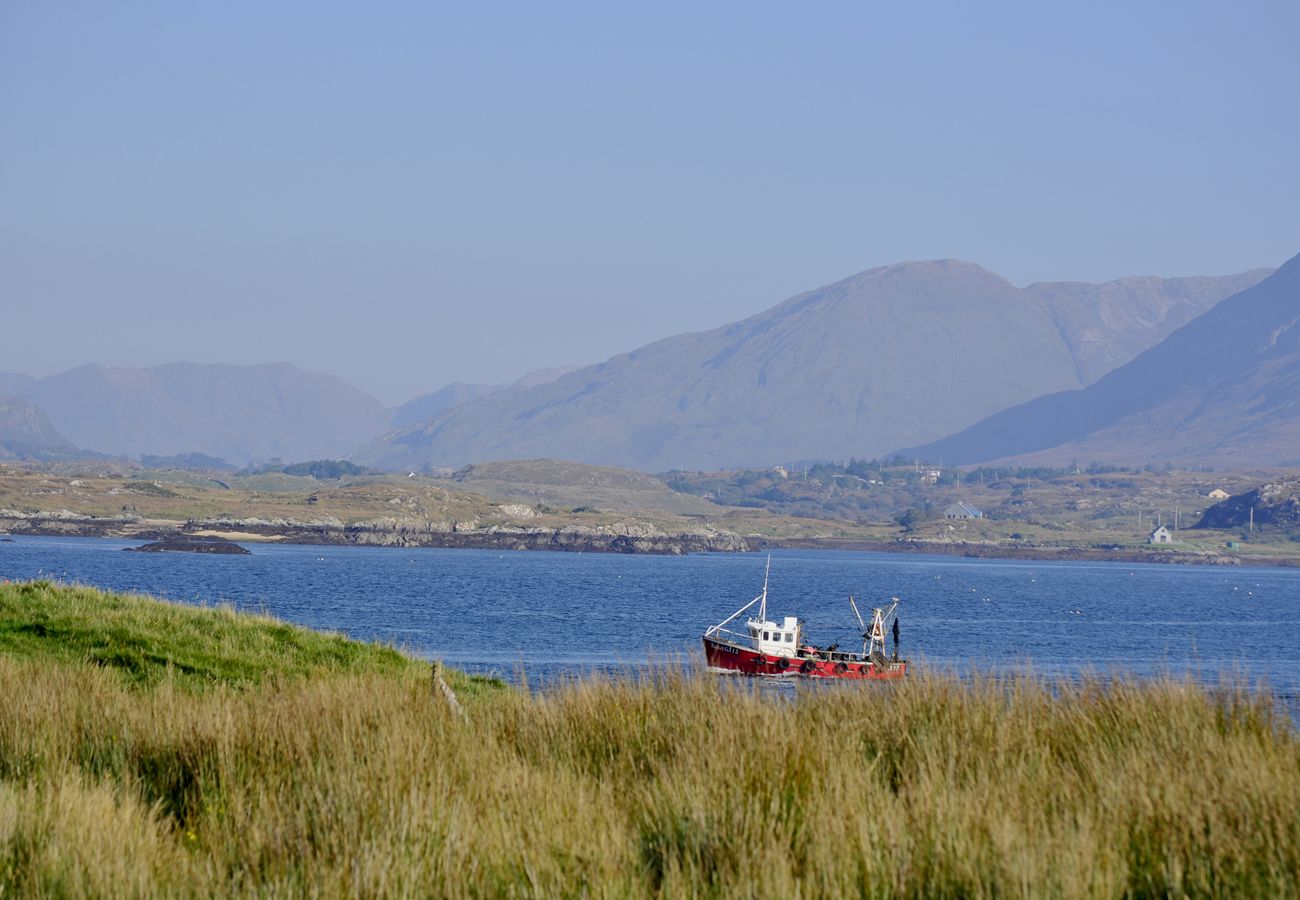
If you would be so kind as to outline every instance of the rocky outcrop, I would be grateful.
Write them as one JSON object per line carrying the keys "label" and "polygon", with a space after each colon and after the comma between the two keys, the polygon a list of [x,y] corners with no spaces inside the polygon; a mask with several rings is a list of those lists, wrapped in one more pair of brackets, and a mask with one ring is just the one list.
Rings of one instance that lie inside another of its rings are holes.
{"label": "rocky outcrop", "polygon": [[311,544],[346,544],[368,546],[422,547],[636,553],[677,555],[694,552],[743,552],[749,549],[745,540],[734,533],[712,529],[668,533],[646,523],[619,523],[598,526],[576,525],[553,527],[510,525],[482,525],[477,522],[441,522],[399,517],[386,517],[343,525],[336,520],[307,522],[291,519],[202,519],[185,522],[185,531],[232,531],[278,537],[289,542]]}
{"label": "rocky outcrop", "polygon": [[210,538],[201,538],[190,535],[179,534],[171,536],[137,547],[128,547],[123,550],[134,552],[185,552],[224,555],[248,555],[251,551],[230,541]]}
{"label": "rocky outcrop", "polygon": [[1256,529],[1276,529],[1288,532],[1300,532],[1300,476],[1293,476],[1264,484],[1254,489],[1228,498],[1206,510],[1196,528],[1232,529],[1251,527],[1253,513],[1253,524]]}
{"label": "rocky outcrop", "polygon": [[[1243,559],[1228,553],[1171,551],[1158,549],[1125,548],[1118,545],[1066,546],[1045,546],[1027,542],[1017,543],[912,539],[880,540],[825,538],[758,538],[753,541],[755,550],[786,549],[809,549],[869,552],[929,554],[973,558],[1089,562],[1115,562],[1231,566],[1243,565]],[[1272,564],[1289,567],[1292,562],[1279,560]],[[1266,564],[1264,560],[1252,559],[1250,565]]]}
{"label": "rocky outcrop", "polygon": [[602,525],[527,526],[514,524],[482,524],[477,521],[433,521],[411,517],[385,517],[346,524],[332,516],[303,520],[292,518],[200,518],[173,525],[146,522],[137,516],[97,517],[68,511],[34,512],[0,508],[0,533],[76,536],[126,536],[161,540],[213,533],[237,533],[292,543],[309,544],[634,553],[677,555],[698,552],[743,552],[750,549],[745,539],[732,532],[706,528],[683,532],[666,532],[649,523],[625,522]]}
{"label": "rocky outcrop", "polygon": [[0,533],[69,536],[97,536],[120,535],[139,527],[140,517],[127,514],[110,517],[99,517],[62,509],[51,511],[27,511],[4,508],[0,510]]}

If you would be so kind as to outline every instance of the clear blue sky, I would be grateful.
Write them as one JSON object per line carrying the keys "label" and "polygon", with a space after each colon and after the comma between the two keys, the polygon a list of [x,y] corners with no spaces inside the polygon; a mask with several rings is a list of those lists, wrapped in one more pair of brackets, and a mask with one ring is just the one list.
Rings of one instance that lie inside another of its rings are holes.
{"label": "clear blue sky", "polygon": [[1102,280],[1129,274],[1216,274],[1281,263],[1300,248],[1300,3],[1055,3],[627,4],[7,2],[0,6],[0,370],[44,375],[85,362],[141,366],[176,360],[247,362],[286,360],[341,376],[393,403],[451,380],[498,381],[541,366],[594,362],[669,334],[712,327],[863,269],[904,259],[955,257],[977,262],[1022,284],[1038,280]]}

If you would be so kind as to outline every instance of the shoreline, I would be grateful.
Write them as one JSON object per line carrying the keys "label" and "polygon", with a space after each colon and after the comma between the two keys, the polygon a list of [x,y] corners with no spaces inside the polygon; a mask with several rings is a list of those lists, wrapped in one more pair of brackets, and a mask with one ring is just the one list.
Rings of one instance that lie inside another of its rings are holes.
{"label": "shoreline", "polygon": [[1197,565],[1230,567],[1255,566],[1289,568],[1300,567],[1300,560],[1292,559],[1245,557],[1228,553],[1212,554],[1177,550],[1107,549],[1091,547],[1049,547],[993,544],[976,542],[952,542],[839,538],[750,538],[755,550],[782,549],[835,550],[862,552],[938,555],[960,558],[1043,561],[1080,562],[1151,563],[1171,565]]}
{"label": "shoreline", "polygon": [[154,542],[177,537],[216,537],[247,542],[342,546],[421,547],[452,549],[529,550],[664,555],[680,555],[705,552],[745,552],[752,548],[744,538],[733,533],[662,532],[653,526],[633,524],[606,526],[571,525],[552,528],[493,526],[485,528],[434,530],[364,523],[345,525],[255,520],[193,520],[178,524],[72,515],[38,515],[0,518],[0,535],[103,537]]}
{"label": "shoreline", "polygon": [[11,535],[118,538],[128,540],[155,541],[178,537],[211,537],[251,543],[284,543],[307,545],[547,551],[669,555],[696,553],[754,552],[782,549],[937,555],[958,558],[1040,561],[1139,563],[1240,567],[1299,568],[1300,559],[1244,556],[1238,554],[1128,548],[1054,547],[897,539],[767,537],[729,533],[668,533],[644,525],[596,526],[576,525],[547,528],[501,527],[439,531],[361,524],[347,526],[241,520],[198,520],[172,524],[68,515],[33,516],[0,519],[0,538]]}

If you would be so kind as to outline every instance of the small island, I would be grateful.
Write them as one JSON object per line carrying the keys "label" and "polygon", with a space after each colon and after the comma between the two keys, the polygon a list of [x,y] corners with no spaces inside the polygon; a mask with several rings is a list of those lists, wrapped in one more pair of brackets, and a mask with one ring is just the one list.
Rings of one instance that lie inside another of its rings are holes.
{"label": "small island", "polygon": [[232,555],[249,555],[251,551],[233,542],[216,538],[205,538],[181,534],[166,536],[156,541],[137,547],[123,548],[128,551],[139,552],[183,552]]}

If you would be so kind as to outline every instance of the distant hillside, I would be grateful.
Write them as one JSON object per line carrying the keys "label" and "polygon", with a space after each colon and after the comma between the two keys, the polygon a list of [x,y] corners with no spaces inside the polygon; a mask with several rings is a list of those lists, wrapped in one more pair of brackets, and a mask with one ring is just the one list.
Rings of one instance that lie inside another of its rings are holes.
{"label": "distant hillside", "polygon": [[435,417],[450,407],[484,397],[511,387],[532,387],[551,382],[573,371],[577,367],[568,366],[533,371],[508,384],[490,385],[453,382],[436,391],[424,394],[394,409],[391,421],[392,428],[400,428]]}
{"label": "distant hillside", "polygon": [[461,382],[452,382],[437,390],[419,396],[396,408],[393,412],[390,423],[393,428],[400,428],[421,421],[435,417],[448,408],[483,397],[503,389],[500,385],[469,384]]}
{"label": "distant hillside", "polygon": [[1038,463],[1072,459],[1120,463],[1166,462],[1228,466],[1300,465],[1300,259],[1298,255],[1260,283],[1223,301],[1129,363],[1085,389],[1054,394],[1009,409],[942,440],[906,452],[959,465],[1012,457]]}
{"label": "distant hillside", "polygon": [[604,466],[596,466],[557,460],[541,459],[471,465],[457,472],[453,479],[477,493],[496,499],[555,507],[622,512],[663,512],[687,515],[719,515],[718,506],[705,500],[675,491],[658,479],[640,472]]}
{"label": "distant hillside", "polygon": [[1222,529],[1237,528],[1278,529],[1289,532],[1300,532],[1300,476],[1291,476],[1263,484],[1246,492],[1232,496],[1209,508],[1195,527]]}
{"label": "distant hillside", "polygon": [[1073,282],[1033,284],[1024,290],[1045,304],[1074,356],[1081,384],[1087,385],[1127,362],[1220,301],[1263,280],[1274,270],[1258,269],[1236,275],[1217,277],[1161,278],[1153,277],[1131,277],[1101,284]]}
{"label": "distant hillside", "polygon": [[149,454],[142,454],[140,458],[141,465],[147,468],[190,470],[199,471],[233,471],[237,468],[226,461],[219,458],[200,453],[189,453],[169,456],[161,456]]}
{"label": "distant hillside", "polygon": [[55,427],[76,445],[105,453],[135,457],[144,454],[167,456],[199,452],[241,465],[254,458],[280,457],[289,460],[337,457],[388,429],[388,413],[376,399],[330,375],[305,372],[288,363],[247,366],[176,363],[145,369],[84,366],[37,381],[26,390],[23,398],[41,407]]}
{"label": "distant hillside", "polygon": [[650,470],[735,468],[798,459],[866,457],[941,437],[1006,407],[1054,391],[1079,387],[1110,356],[1120,358],[1162,337],[1189,310],[1210,304],[1255,275],[1183,280],[1135,279],[1095,288],[1106,296],[1108,310],[1130,306],[1127,316],[1089,311],[1094,302],[1087,285],[1037,285],[1025,291],[976,265],[946,260],[907,263],[871,270],[792,299],[748,319],[707,332],[668,338],[538,387],[505,390],[449,408],[431,420],[408,426],[356,452],[356,461],[398,470],[492,460],[552,457]]}
{"label": "distant hillside", "polygon": [[45,461],[71,458],[80,455],[79,451],[62,435],[55,429],[42,411],[27,401],[0,395],[0,459],[31,459]]}

